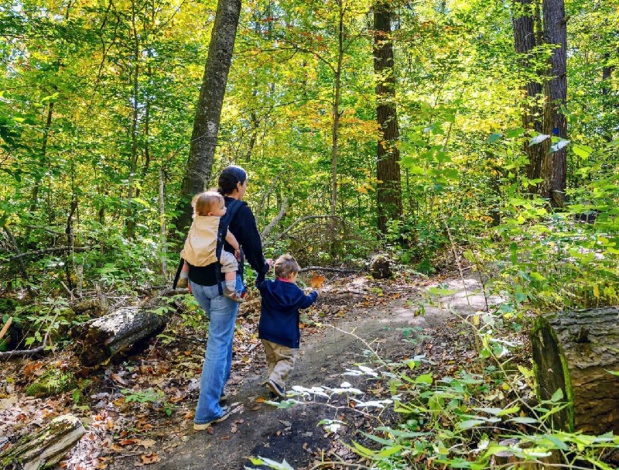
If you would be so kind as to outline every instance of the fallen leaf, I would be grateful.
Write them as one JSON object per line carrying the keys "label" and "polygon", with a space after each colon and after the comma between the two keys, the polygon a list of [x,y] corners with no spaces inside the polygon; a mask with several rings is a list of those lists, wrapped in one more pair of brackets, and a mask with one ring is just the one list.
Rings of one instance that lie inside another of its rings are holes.
{"label": "fallen leaf", "polygon": [[315,289],[317,289],[321,287],[324,282],[326,276],[322,275],[318,275],[315,273],[313,273],[313,277],[310,280],[310,286]]}
{"label": "fallen leaf", "polygon": [[142,462],[146,465],[152,464],[157,462],[160,460],[157,454],[158,453],[153,453],[149,454],[144,454],[140,456]]}
{"label": "fallen leaf", "polygon": [[116,374],[112,374],[111,377],[114,381],[121,384],[122,385],[128,385],[127,383],[120,375]]}
{"label": "fallen leaf", "polygon": [[156,444],[156,441],[152,439],[146,439],[144,440],[137,440],[137,444],[142,446],[145,448],[149,448]]}

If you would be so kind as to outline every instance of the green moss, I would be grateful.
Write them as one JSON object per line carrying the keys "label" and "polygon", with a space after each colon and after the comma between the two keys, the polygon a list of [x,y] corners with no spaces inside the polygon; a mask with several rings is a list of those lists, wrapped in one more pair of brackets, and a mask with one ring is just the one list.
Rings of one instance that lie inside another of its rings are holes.
{"label": "green moss", "polygon": [[47,372],[36,381],[27,387],[26,392],[27,396],[32,396],[40,398],[57,394],[68,391],[74,388],[76,385],[75,377],[71,373],[62,371],[55,369],[53,369]]}

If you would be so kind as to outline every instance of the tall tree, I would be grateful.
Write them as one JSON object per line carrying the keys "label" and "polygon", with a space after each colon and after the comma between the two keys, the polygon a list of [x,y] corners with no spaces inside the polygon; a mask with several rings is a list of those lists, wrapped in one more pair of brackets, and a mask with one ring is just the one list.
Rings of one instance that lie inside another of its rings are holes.
{"label": "tall tree", "polygon": [[339,133],[341,113],[340,111],[341,93],[342,68],[344,53],[344,23],[345,9],[343,5],[343,0],[336,0],[338,7],[338,34],[337,65],[333,68],[334,76],[334,94],[332,106],[332,137],[331,160],[331,170],[332,186],[330,210],[330,215],[335,217],[338,189],[338,159]]}
{"label": "tall tree", "polygon": [[214,24],[201,88],[195,116],[189,156],[181,190],[181,199],[177,208],[178,215],[173,222],[173,226],[179,231],[183,231],[191,224],[191,207],[189,203],[191,196],[205,189],[205,185],[210,176],[215,152],[220,121],[220,117],[227,80],[230,67],[241,7],[241,0],[219,0]]}
{"label": "tall tree", "polygon": [[387,233],[387,225],[390,220],[399,220],[402,215],[400,156],[397,144],[399,137],[399,131],[395,98],[395,92],[394,55],[391,35],[392,11],[393,6],[390,0],[377,0],[374,4],[374,70],[376,77],[377,121],[379,129],[379,136],[377,148],[377,178],[378,182],[377,193],[378,227],[381,233]]}
{"label": "tall tree", "polygon": [[[512,7],[512,19],[515,50],[520,56],[521,67],[526,77],[526,83],[524,87],[526,91],[526,98],[523,103],[522,120],[524,129],[540,135],[543,131],[543,120],[542,97],[543,89],[540,76],[535,73],[533,56],[538,44],[536,33],[536,23],[539,27],[541,20],[539,16],[539,0],[514,0]],[[543,147],[539,145],[529,145],[525,142],[524,149],[528,157],[527,176],[531,180],[540,178],[543,159]]]}
{"label": "tall tree", "polygon": [[[550,57],[550,76],[545,85],[546,102],[544,112],[544,133],[551,136],[567,139],[567,122],[564,111],[567,100],[567,20],[565,13],[564,0],[543,0],[544,42],[554,47]],[[552,142],[548,140],[544,144],[545,154],[545,160],[542,170],[544,181],[542,196],[548,198],[553,206],[562,206],[565,202],[565,195],[567,171],[567,148],[563,144],[550,147]]]}

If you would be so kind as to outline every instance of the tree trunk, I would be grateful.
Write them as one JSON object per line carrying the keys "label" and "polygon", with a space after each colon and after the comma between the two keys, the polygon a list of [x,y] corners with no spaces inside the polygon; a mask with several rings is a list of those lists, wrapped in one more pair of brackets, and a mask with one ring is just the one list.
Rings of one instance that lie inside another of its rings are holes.
{"label": "tree trunk", "polygon": [[[338,39],[338,56],[336,69],[334,71],[334,96],[332,110],[332,117],[333,121],[332,128],[332,154],[331,165],[332,189],[330,205],[330,214],[333,218],[336,213],[336,208],[338,188],[337,186],[338,170],[339,123],[340,119],[340,110],[339,110],[341,95],[341,79],[344,50],[344,27],[343,22],[345,13],[341,0],[337,0],[339,8]],[[334,233],[332,230],[332,241],[334,238]]]}
{"label": "tree trunk", "polygon": [[196,111],[188,161],[182,185],[181,199],[177,208],[178,215],[172,224],[180,233],[184,233],[191,222],[191,215],[192,211],[190,201],[192,196],[204,190],[210,177],[217,141],[220,117],[240,13],[241,0],[219,0],[214,24],[199,98]]}
{"label": "tree trunk", "polygon": [[127,237],[133,239],[135,235],[136,219],[136,209],[133,199],[135,196],[135,180],[139,155],[138,152],[138,144],[139,122],[141,118],[140,111],[142,104],[140,101],[140,82],[139,80],[141,71],[140,67],[141,49],[140,41],[141,35],[137,28],[138,14],[137,8],[134,0],[131,4],[132,53],[134,58],[132,62],[133,66],[130,73],[132,84],[132,94],[131,101],[132,107],[131,136],[131,149],[127,199],[126,220],[125,226]]}
{"label": "tree trunk", "polygon": [[[601,90],[602,94],[605,98],[603,106],[605,110],[609,115],[613,115],[613,110],[618,106],[617,101],[611,98],[612,82],[612,78],[616,68],[614,64],[614,60],[619,53],[619,48],[614,51],[616,57],[612,57],[608,52],[604,54],[604,60],[605,64],[602,69],[602,88]],[[612,142],[613,138],[613,130],[605,127],[603,136],[606,142]]]}
{"label": "tree trunk", "polygon": [[[47,150],[49,135],[51,128],[54,109],[54,103],[53,101],[49,103],[41,147],[41,156],[40,169],[45,169],[48,167],[47,154]],[[34,214],[38,206],[38,197],[40,190],[41,182],[45,174],[39,176],[35,176],[35,182],[32,189],[31,203],[29,213]]]}
{"label": "tree trunk", "polygon": [[72,332],[77,348],[77,354],[84,366],[94,366],[108,359],[138,342],[150,338],[161,331],[169,319],[167,315],[155,312],[156,304],[137,307],[125,307],[114,311],[100,318],[94,319],[77,326]]}
{"label": "tree trunk", "polygon": [[[567,121],[563,112],[567,99],[567,72],[566,68],[567,56],[567,19],[565,15],[564,0],[543,0],[544,42],[555,47],[550,58],[550,77],[544,85],[546,98],[544,114],[544,133],[553,137],[567,139]],[[551,143],[549,138],[544,144],[545,160],[542,169],[544,181],[541,195],[549,200],[554,207],[562,207],[565,203],[565,195],[567,171],[567,146],[550,154]]]}
{"label": "tree trunk", "polygon": [[374,5],[374,69],[376,77],[377,120],[380,132],[377,148],[377,177],[378,181],[377,196],[378,228],[381,233],[386,234],[389,221],[401,219],[402,213],[400,157],[397,145],[399,134],[395,96],[394,54],[391,36],[392,6],[389,0],[377,0]]}
{"label": "tree trunk", "polygon": [[619,308],[601,308],[572,312],[567,312],[541,317],[536,324],[532,337],[533,360],[538,387],[538,395],[541,400],[549,400],[558,389],[562,390],[565,398],[569,403],[568,407],[553,415],[555,426],[569,432],[578,431],[597,435],[612,431],[619,432],[619,415],[616,411],[619,407],[619,377],[609,373],[619,371],[619,326],[617,322]]}
{"label": "tree trunk", "polygon": [[36,433],[27,435],[15,444],[0,454],[0,468],[19,468],[25,470],[37,470],[44,467],[51,467],[60,461],[63,457],[79,440],[85,434],[85,430],[79,419],[71,415],[63,415],[52,420],[49,425]]}
{"label": "tree trunk", "polygon": [[[535,15],[540,13],[534,7],[539,0],[515,0],[512,9],[512,18],[515,50],[520,56],[520,64],[524,72],[530,76],[532,64],[530,59],[537,45],[535,30],[536,19]],[[526,96],[523,106],[522,119],[524,129],[540,135],[543,131],[543,110],[540,104],[543,88],[540,80],[529,79],[525,86]],[[529,161],[526,168],[527,178],[531,180],[541,178],[543,157],[543,146],[539,144],[531,146],[525,141],[524,149]]]}

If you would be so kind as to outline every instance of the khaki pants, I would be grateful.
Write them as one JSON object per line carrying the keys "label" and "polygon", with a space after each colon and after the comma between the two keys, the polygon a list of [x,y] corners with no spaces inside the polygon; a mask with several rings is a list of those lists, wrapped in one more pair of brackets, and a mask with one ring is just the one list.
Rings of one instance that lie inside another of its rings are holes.
{"label": "khaki pants", "polygon": [[286,387],[286,381],[290,373],[293,370],[298,351],[299,350],[280,345],[264,339],[261,340],[265,350],[268,369],[268,379],[274,382],[284,390]]}

